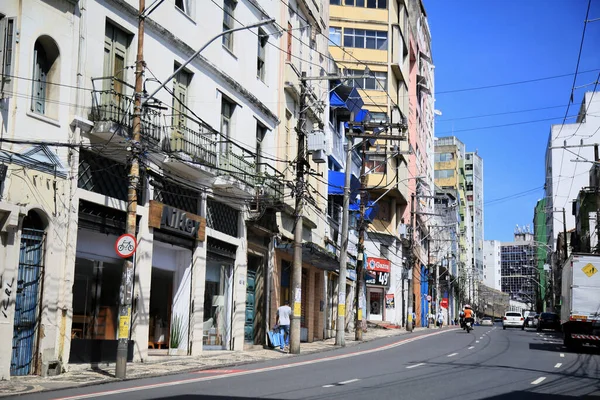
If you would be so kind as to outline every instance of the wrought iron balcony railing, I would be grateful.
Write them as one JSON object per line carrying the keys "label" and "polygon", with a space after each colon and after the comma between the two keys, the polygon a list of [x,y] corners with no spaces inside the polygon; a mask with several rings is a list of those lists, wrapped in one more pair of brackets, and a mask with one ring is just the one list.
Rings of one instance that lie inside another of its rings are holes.
{"label": "wrought iron balcony railing", "polygon": [[209,127],[202,124],[197,124],[199,128],[198,130],[193,129],[186,126],[182,126],[172,127],[169,139],[162,141],[162,150],[172,153],[182,153],[192,158],[192,160],[208,166],[217,166],[217,144]]}

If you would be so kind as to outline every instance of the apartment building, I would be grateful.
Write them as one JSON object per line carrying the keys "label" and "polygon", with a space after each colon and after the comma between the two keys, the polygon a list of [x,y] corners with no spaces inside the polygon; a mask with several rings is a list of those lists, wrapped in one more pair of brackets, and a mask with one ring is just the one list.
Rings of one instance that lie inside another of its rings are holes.
{"label": "apartment building", "polygon": [[[417,259],[413,269],[414,292],[410,295],[405,291],[408,268],[403,259],[408,253],[411,194],[417,193],[417,181],[423,181],[426,186],[432,187],[432,181],[426,180],[433,175],[427,152],[433,148],[433,68],[431,64],[430,34],[428,29],[425,10],[421,1],[391,2],[384,0],[330,0],[329,36],[330,42],[329,50],[340,70],[354,78],[347,82],[357,89],[372,122],[404,123],[408,125],[408,135],[394,130],[386,132],[399,135],[399,141],[377,141],[370,145],[364,157],[366,165],[366,184],[372,205],[373,219],[368,227],[365,243],[366,257],[372,259],[374,265],[381,265],[380,259],[390,265],[375,273],[388,274],[389,280],[368,280],[366,298],[366,314],[368,320],[402,323],[409,308],[416,310],[420,320],[421,311],[419,279],[423,267],[427,265],[426,249],[420,240],[415,240],[416,246],[414,253]],[[426,237],[425,226],[416,224],[422,230],[420,237]],[[418,180],[420,172],[425,176]]]}
{"label": "apartment building", "polygon": [[501,252],[500,250],[501,242],[494,240],[484,240],[483,263],[484,261],[483,270],[483,283],[488,287],[497,290],[501,290]]}
{"label": "apartment building", "polygon": [[473,263],[475,275],[475,279],[479,282],[483,281],[484,267],[483,257],[484,249],[484,215],[483,160],[476,152],[467,152],[465,156],[466,199],[469,209],[471,220],[471,237],[473,252]]}
{"label": "apartment building", "polygon": [[527,304],[527,309],[535,309],[540,285],[537,274],[536,255],[536,247],[533,238],[533,233],[526,227],[515,229],[514,242],[503,242],[500,249],[501,253],[500,259],[501,265],[501,290],[509,295],[511,301]]}

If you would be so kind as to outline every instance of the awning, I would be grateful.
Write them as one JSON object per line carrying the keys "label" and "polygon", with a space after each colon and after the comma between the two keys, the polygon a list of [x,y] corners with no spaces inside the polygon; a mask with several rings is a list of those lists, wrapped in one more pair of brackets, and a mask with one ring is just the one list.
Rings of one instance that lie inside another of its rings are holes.
{"label": "awning", "polygon": [[[335,171],[330,170],[328,173],[328,195],[344,195],[345,172]],[[353,175],[351,175],[350,186],[351,197],[357,193],[360,187],[360,181]]]}
{"label": "awning", "polygon": [[[378,205],[373,203],[373,201],[368,201],[365,210],[365,218],[370,221],[373,221],[376,216],[378,212]],[[359,199],[355,202],[350,204],[349,209],[351,211],[360,211],[360,199]]]}
{"label": "awning", "polygon": [[[355,117],[353,122],[368,122],[370,119],[370,113],[368,110],[362,109],[355,115]],[[362,132],[365,130],[362,126],[358,126],[353,128],[354,130],[358,130]],[[345,122],[344,124],[346,129],[350,128],[349,127],[349,122]]]}
{"label": "awning", "polygon": [[[323,270],[336,271],[339,269],[339,262],[336,257],[319,246],[312,242],[302,243],[302,262]],[[277,245],[277,249],[293,255],[294,251],[292,243],[281,243]]]}
{"label": "awning", "polygon": [[356,88],[350,86],[344,85],[339,85],[333,89],[330,93],[330,108],[335,109],[343,108],[358,115],[360,112],[364,104],[364,102],[361,97]]}

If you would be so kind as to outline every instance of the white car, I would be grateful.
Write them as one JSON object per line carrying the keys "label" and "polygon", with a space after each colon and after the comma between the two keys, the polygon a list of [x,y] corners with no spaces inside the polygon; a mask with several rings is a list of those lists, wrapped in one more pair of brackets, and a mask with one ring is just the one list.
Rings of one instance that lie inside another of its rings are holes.
{"label": "white car", "polygon": [[525,327],[524,324],[524,319],[523,315],[519,312],[506,312],[504,317],[503,318],[503,327],[504,331],[507,327],[512,327],[521,328],[523,331]]}
{"label": "white car", "polygon": [[483,326],[493,326],[493,321],[491,317],[485,317],[481,319],[481,323],[479,323]]}

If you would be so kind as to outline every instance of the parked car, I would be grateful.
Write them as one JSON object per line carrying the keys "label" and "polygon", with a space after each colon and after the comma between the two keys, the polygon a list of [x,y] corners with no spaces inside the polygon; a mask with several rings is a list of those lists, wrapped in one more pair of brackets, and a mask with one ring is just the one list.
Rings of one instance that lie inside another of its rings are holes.
{"label": "parked car", "polygon": [[537,314],[532,314],[530,313],[525,319],[525,327],[529,327],[532,328],[537,326],[538,316]]}
{"label": "parked car", "polygon": [[504,320],[500,317],[496,317],[495,319],[494,317],[494,322],[501,322]]}
{"label": "parked car", "polygon": [[481,325],[484,326],[493,326],[493,322],[491,317],[485,317],[481,319]]}
{"label": "parked car", "polygon": [[512,327],[521,328],[523,331],[525,326],[524,323],[524,318],[520,312],[506,312],[504,317],[503,320],[503,327],[504,331],[507,327]]}
{"label": "parked car", "polygon": [[545,312],[540,315],[537,327],[538,333],[544,329],[553,329],[557,331],[561,331],[561,324],[560,317],[554,313]]}

